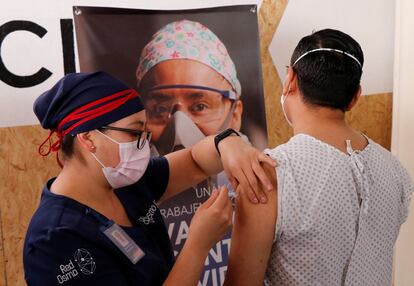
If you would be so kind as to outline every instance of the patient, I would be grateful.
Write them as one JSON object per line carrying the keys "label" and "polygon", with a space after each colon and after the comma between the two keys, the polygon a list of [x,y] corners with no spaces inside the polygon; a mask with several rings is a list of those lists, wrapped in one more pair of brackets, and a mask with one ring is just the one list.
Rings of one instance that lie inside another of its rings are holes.
{"label": "patient", "polygon": [[407,218],[411,194],[414,188],[407,172],[393,155],[362,133],[351,128],[345,121],[345,113],[354,107],[361,93],[360,81],[364,59],[360,45],[348,35],[336,30],[326,29],[312,34],[300,40],[293,53],[284,86],[281,101],[286,119],[294,130],[294,135],[287,143],[265,152],[279,163],[275,170],[268,170],[278,191],[270,199],[270,203],[263,205],[253,205],[242,195],[238,197],[226,285],[295,285],[391,285],[393,250],[401,225]]}

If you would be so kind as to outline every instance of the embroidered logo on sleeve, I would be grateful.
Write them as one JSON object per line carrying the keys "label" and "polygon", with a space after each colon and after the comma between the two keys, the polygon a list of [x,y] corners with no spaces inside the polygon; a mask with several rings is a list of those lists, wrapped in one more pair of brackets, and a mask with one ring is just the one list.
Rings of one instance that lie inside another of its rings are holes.
{"label": "embroidered logo on sleeve", "polygon": [[153,216],[154,218],[155,211],[156,213],[157,207],[155,201],[153,201],[150,208],[148,210],[146,215],[139,218],[139,221],[145,224],[146,225],[150,224],[155,222]]}
{"label": "embroidered logo on sleeve", "polygon": [[79,267],[81,272],[86,275],[90,275],[93,274],[96,268],[96,264],[93,259],[90,253],[85,249],[78,249],[74,254],[74,258]]}
{"label": "embroidered logo on sleeve", "polygon": [[78,270],[75,266],[71,258],[67,264],[61,264],[59,267],[61,274],[57,275],[57,279],[59,284],[63,284],[68,281],[78,276],[79,275],[79,271],[85,275],[89,275],[93,274],[96,268],[96,264],[90,254],[86,249],[77,249],[74,254],[74,259],[78,267]]}

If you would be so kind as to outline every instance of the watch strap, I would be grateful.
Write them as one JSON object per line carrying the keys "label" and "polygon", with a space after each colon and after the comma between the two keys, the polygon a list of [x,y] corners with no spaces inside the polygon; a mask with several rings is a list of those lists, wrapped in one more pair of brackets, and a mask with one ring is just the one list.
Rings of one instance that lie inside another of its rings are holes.
{"label": "watch strap", "polygon": [[218,145],[220,142],[221,141],[231,135],[234,134],[240,137],[239,133],[233,129],[231,128],[229,128],[221,132],[214,137],[214,141],[215,147],[220,157],[221,155],[221,154],[219,150]]}

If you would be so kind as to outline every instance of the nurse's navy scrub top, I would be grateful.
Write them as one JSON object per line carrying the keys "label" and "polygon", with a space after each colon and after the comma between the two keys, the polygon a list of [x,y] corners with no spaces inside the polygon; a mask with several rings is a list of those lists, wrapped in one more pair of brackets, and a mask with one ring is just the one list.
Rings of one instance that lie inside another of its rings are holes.
{"label": "nurse's navy scrub top", "polygon": [[133,227],[121,227],[145,253],[145,256],[134,265],[111,241],[100,229],[102,225],[108,222],[107,218],[86,206],[74,200],[64,196],[54,194],[49,191],[54,179],[49,180],[42,193],[40,204],[31,221],[26,236],[23,254],[25,277],[28,285],[118,285],[161,285],[166,278],[174,263],[174,258],[168,234],[156,202],[165,192],[169,177],[169,167],[166,158],[152,158],[144,175],[138,182],[133,185],[115,190],[117,195],[133,223]]}

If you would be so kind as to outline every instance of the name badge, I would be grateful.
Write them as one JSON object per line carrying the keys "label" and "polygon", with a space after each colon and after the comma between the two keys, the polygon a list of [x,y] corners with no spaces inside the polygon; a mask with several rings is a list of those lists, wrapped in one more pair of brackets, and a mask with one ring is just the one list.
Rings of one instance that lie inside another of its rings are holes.
{"label": "name badge", "polygon": [[132,263],[135,264],[146,254],[144,252],[133,240],[120,226],[114,223],[107,228],[103,230],[103,232]]}

